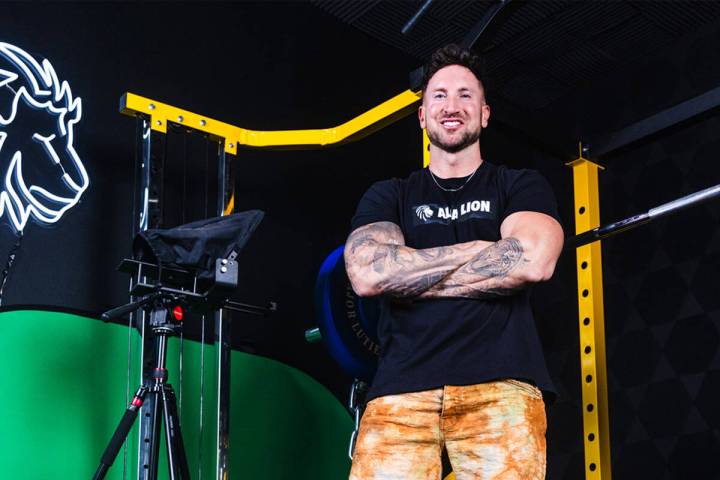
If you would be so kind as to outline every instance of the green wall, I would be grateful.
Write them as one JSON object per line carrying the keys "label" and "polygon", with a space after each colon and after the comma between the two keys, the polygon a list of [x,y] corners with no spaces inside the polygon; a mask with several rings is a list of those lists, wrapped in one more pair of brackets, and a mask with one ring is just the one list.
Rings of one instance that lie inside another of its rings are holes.
{"label": "green wall", "polygon": [[[5,397],[0,422],[0,470],[5,478],[29,480],[54,478],[73,479],[91,478],[107,443],[126,407],[126,392],[133,393],[138,383],[139,335],[125,327],[71,314],[41,311],[17,311],[0,312],[0,387]],[[232,352],[230,427],[230,477],[234,479],[255,478],[280,479],[337,479],[347,477],[350,465],[345,451],[353,423],[346,409],[324,387],[302,372],[275,361],[238,352]],[[200,370],[202,351],[198,342],[171,340],[167,361],[171,382],[179,397],[182,427],[192,478],[213,479],[215,475],[216,374],[217,363],[215,346],[206,345],[204,349],[204,369]],[[128,454],[126,479],[135,479],[137,424],[132,434]],[[122,450],[106,478],[110,480],[124,479]],[[200,388],[202,382],[204,393],[201,435]],[[160,471],[164,479],[166,470],[163,445]],[[128,379],[128,345],[131,350],[131,373]]]}

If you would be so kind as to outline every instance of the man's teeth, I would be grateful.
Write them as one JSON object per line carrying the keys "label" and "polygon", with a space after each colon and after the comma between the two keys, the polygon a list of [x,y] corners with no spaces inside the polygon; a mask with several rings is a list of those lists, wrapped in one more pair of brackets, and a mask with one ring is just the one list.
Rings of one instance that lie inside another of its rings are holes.
{"label": "man's teeth", "polygon": [[460,125],[460,122],[458,121],[445,121],[444,120],[443,125],[450,127],[454,127]]}

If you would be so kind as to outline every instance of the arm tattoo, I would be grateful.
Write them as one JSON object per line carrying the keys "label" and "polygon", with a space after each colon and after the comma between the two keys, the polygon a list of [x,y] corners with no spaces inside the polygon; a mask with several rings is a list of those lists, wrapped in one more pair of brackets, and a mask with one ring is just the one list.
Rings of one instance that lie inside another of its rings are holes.
{"label": "arm tattoo", "polygon": [[462,271],[486,278],[505,277],[522,262],[528,262],[523,257],[524,252],[521,244],[517,239],[510,237],[499,241],[480,252],[480,254],[460,270]]}
{"label": "arm tattoo", "polygon": [[415,278],[408,278],[402,274],[394,276],[379,284],[380,288],[391,296],[396,297],[416,297],[429,289],[435,285],[447,275],[448,271],[440,271],[421,275]]}
{"label": "arm tattoo", "polygon": [[512,272],[529,261],[524,255],[524,251],[519,240],[510,237],[501,240],[483,250],[470,261],[431,289],[426,296],[431,297],[460,297],[484,299],[511,295],[522,288],[522,283],[512,278]]}
{"label": "arm tattoo", "polygon": [[[380,292],[397,297],[413,297],[419,295],[435,285],[470,258],[471,247],[466,245],[445,246],[426,249],[413,249],[405,246],[402,232],[398,226],[390,222],[378,222],[358,229],[351,234],[346,244],[346,258],[348,266],[355,266],[356,268],[348,268],[348,275],[353,282],[360,275],[376,274],[377,281],[376,285]],[[458,254],[463,255],[459,261]]]}

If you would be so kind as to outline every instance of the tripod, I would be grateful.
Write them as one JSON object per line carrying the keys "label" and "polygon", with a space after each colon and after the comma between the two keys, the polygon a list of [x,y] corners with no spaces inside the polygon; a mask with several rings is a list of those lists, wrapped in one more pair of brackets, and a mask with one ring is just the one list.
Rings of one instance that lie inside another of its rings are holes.
{"label": "tripod", "polygon": [[99,466],[92,480],[102,480],[116,458],[119,451],[126,439],[148,394],[154,397],[152,417],[154,422],[150,437],[149,461],[144,465],[149,480],[157,479],[161,418],[164,422],[170,480],[189,480],[189,470],[180,427],[176,398],[171,385],[167,383],[168,373],[166,367],[167,340],[169,336],[176,335],[181,326],[169,316],[169,309],[173,304],[177,305],[175,298],[156,292],[139,301],[106,312],[103,317],[113,318],[145,306],[150,305],[150,327],[153,333],[156,346],[156,360],[150,384],[140,386],[134,395],[101,458]]}
{"label": "tripod", "polygon": [[[141,432],[146,426],[149,433],[141,447],[141,468],[140,476],[141,480],[157,480],[160,421],[164,420],[170,480],[189,480],[189,470],[181,433],[175,395],[171,386],[166,383],[168,378],[166,366],[167,337],[177,334],[181,328],[178,318],[172,319],[179,305],[186,306],[199,314],[225,309],[248,314],[264,316],[277,310],[275,301],[264,307],[231,301],[227,298],[232,290],[237,287],[238,266],[235,260],[237,254],[233,252],[226,258],[216,258],[214,276],[209,284],[199,282],[196,271],[172,267],[160,269],[160,265],[125,258],[118,269],[133,275],[137,280],[130,292],[135,296],[144,295],[143,299],[116,308],[102,314],[102,319],[108,321],[143,308],[149,312],[149,328],[153,332],[156,362],[149,380],[145,380],[136,392],[102,456],[93,480],[102,480],[114,461],[147,397],[146,413],[141,426]],[[208,287],[204,292],[199,290],[204,286]],[[229,388],[225,393],[229,401]]]}

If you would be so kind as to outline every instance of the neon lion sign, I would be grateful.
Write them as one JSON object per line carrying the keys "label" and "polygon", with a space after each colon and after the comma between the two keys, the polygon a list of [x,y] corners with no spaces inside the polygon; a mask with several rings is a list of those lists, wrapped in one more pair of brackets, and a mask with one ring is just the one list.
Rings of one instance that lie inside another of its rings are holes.
{"label": "neon lion sign", "polygon": [[81,196],[89,185],[88,175],[74,148],[73,126],[80,121],[82,114],[81,98],[73,98],[69,85],[66,81],[60,82],[54,69],[46,58],[39,63],[25,51],[15,46],[0,41],[0,178],[3,183],[0,193],[0,217],[5,217],[16,231],[22,232],[30,218],[41,224],[54,224],[70,209],[78,203]]}

